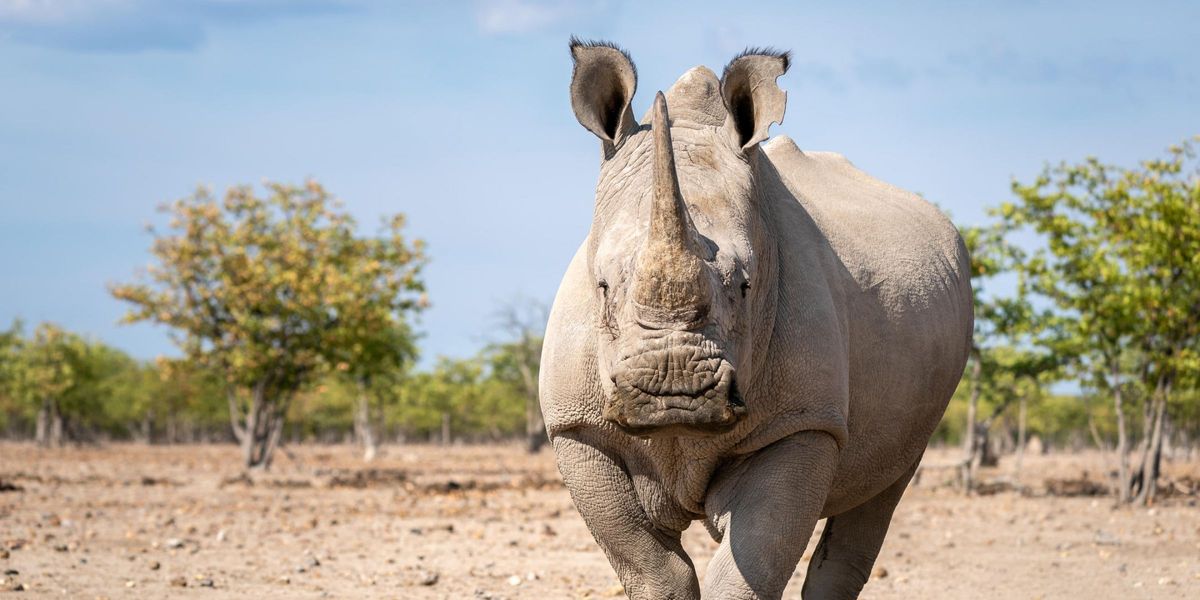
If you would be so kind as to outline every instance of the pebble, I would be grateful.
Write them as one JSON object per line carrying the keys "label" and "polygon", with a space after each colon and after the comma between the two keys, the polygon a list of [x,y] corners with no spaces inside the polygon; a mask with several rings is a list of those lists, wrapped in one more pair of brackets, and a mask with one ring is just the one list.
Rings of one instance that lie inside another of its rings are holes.
{"label": "pebble", "polygon": [[439,580],[439,575],[437,572],[429,571],[419,571],[417,581],[419,585],[426,586],[432,586],[437,584]]}
{"label": "pebble", "polygon": [[513,575],[506,580],[510,586],[517,586],[521,585],[522,581],[521,576],[517,575]]}
{"label": "pebble", "polygon": [[878,579],[882,579],[888,577],[889,573],[886,568],[880,566],[876,566],[872,573],[872,577]]}
{"label": "pebble", "polygon": [[170,585],[173,587],[187,587],[187,581],[185,577],[181,576],[176,576],[170,580]]}
{"label": "pebble", "polygon": [[296,568],[296,573],[304,573],[313,568],[320,566],[320,561],[314,556],[309,556],[301,565]]}
{"label": "pebble", "polygon": [[173,549],[177,549],[183,546],[184,542],[178,538],[171,538],[165,541],[166,547]]}

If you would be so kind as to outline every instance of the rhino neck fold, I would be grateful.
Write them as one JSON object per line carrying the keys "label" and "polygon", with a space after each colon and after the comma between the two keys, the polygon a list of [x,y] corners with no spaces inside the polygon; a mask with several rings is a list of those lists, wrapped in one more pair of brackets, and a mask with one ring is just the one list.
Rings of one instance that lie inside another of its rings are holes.
{"label": "rhino neck fold", "polygon": [[664,96],[660,91],[654,101],[651,125],[653,140],[653,192],[649,234],[637,260],[635,275],[634,299],[647,317],[656,322],[676,321],[697,322],[707,316],[710,290],[706,268],[696,250],[696,235],[681,194],[673,153],[669,117]]}

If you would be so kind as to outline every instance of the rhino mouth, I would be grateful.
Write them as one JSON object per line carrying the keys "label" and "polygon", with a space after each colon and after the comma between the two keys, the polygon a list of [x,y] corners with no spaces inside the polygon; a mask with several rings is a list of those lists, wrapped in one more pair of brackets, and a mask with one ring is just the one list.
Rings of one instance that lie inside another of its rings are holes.
{"label": "rhino mouth", "polygon": [[604,407],[604,417],[630,435],[649,437],[713,435],[731,430],[746,412],[746,406],[738,390],[733,366],[720,355],[698,347],[677,347],[641,353],[620,361],[613,372],[614,391]]}

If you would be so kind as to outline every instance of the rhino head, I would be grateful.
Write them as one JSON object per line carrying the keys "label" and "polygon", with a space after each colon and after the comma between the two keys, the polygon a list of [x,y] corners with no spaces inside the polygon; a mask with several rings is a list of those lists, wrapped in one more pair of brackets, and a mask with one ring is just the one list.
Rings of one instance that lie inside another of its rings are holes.
{"label": "rhino head", "polygon": [[605,393],[603,416],[629,434],[644,436],[717,434],[732,429],[754,406],[746,402],[755,380],[755,349],[763,353],[773,324],[775,251],[759,190],[760,146],[772,122],[782,122],[786,95],[774,82],[788,67],[787,53],[750,50],[732,60],[719,80],[711,70],[700,66],[687,72],[664,94],[659,91],[647,116],[638,124],[630,106],[637,84],[636,69],[626,53],[610,43],[571,41],[574,64],[570,101],[579,123],[600,138],[603,156],[587,255],[594,291],[600,377]]}

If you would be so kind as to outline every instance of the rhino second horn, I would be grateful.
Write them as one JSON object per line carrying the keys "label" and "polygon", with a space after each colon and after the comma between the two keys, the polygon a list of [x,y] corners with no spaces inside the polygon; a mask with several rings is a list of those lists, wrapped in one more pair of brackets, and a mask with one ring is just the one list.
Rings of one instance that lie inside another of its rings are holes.
{"label": "rhino second horn", "polygon": [[674,158],[666,100],[661,91],[656,96],[652,110],[651,131],[653,138],[653,193],[649,232],[646,242],[639,255],[635,275],[635,300],[648,320],[693,323],[700,321],[707,314],[710,294],[708,278],[705,268],[695,249],[695,234],[680,189]]}

